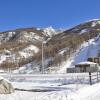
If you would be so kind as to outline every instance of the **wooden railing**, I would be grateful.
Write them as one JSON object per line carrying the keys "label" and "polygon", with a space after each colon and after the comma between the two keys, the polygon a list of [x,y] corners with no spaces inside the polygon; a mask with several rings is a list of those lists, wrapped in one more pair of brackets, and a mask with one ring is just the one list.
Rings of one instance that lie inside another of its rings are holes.
{"label": "wooden railing", "polygon": [[96,73],[89,72],[89,81],[90,85],[91,85],[100,81],[100,72],[94,72]]}

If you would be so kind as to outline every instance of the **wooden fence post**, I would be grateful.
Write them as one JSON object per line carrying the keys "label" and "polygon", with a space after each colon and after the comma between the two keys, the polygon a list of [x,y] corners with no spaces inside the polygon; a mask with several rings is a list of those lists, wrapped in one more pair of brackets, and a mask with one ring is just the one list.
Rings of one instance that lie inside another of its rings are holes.
{"label": "wooden fence post", "polygon": [[91,72],[89,72],[89,79],[90,85],[92,85],[91,74]]}

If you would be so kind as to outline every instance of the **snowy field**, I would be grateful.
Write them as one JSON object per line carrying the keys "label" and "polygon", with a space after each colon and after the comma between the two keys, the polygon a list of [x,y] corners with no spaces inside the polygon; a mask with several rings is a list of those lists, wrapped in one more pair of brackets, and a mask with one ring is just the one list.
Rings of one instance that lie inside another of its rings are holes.
{"label": "snowy field", "polygon": [[63,84],[70,84],[81,83],[88,84],[89,82],[89,73],[76,73],[72,74],[74,73],[64,74],[14,74],[6,73],[4,74],[0,74],[1,76],[13,82],[33,82],[34,84],[37,83],[43,83],[47,84],[45,83],[49,84],[47,83],[53,84],[51,83],[56,84],[56,83]]}
{"label": "snowy field", "polygon": [[5,94],[0,95],[0,100],[100,100],[98,99],[100,96],[100,83],[95,84],[91,86],[87,83],[89,79],[86,77],[88,77],[88,73],[79,74],[77,73],[75,74],[62,74],[40,75],[31,75],[25,74],[27,75],[21,74],[23,75],[17,74],[2,74],[0,75],[10,80],[12,84],[15,89],[15,92],[11,94],[9,94],[3,95]]}
{"label": "snowy field", "polygon": [[[60,86],[57,84],[51,84],[53,85],[49,84],[44,84],[40,85],[42,84],[36,84],[38,85],[31,83],[29,83],[25,82],[27,83],[23,82],[25,83],[21,82],[23,83],[18,82],[14,82],[12,83],[14,87],[14,88],[23,89],[27,90],[26,91],[20,90],[15,90],[15,93],[4,95],[0,95],[0,100],[67,100],[69,94],[71,93],[75,93],[76,90],[77,92],[77,90],[86,86],[87,86],[89,85],[74,84]],[[35,88],[37,90],[39,90],[34,92]],[[28,91],[31,90],[32,90],[33,88],[33,91]],[[44,91],[45,90],[47,91]]]}
{"label": "snowy field", "polygon": [[[66,85],[62,87],[61,86],[61,90],[50,91],[46,92],[36,92],[20,91],[15,91],[15,93],[4,95],[0,95],[0,100],[99,100],[100,94],[100,90],[99,92],[100,88],[100,83],[90,86],[84,85],[72,85],[66,86]],[[14,83],[13,85],[15,84],[17,86],[20,84]],[[27,87],[27,83],[26,86],[24,83],[25,87]]]}

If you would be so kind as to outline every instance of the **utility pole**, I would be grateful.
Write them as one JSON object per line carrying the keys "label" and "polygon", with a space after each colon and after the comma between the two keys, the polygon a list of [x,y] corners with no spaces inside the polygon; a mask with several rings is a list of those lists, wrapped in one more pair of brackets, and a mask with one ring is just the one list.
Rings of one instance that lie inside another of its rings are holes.
{"label": "utility pole", "polygon": [[42,73],[43,75],[44,73],[44,43],[43,42],[44,42],[42,38]]}
{"label": "utility pole", "polygon": [[44,53],[44,46],[46,43],[45,39],[42,37],[42,74],[45,74],[45,69],[44,65],[45,67],[44,58],[45,58]]}

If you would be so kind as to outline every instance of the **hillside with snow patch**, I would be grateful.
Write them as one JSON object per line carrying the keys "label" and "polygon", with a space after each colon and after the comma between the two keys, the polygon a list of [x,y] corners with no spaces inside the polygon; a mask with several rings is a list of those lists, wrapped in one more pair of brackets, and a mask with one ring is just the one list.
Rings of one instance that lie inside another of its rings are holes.
{"label": "hillside with snow patch", "polygon": [[[0,56],[1,54],[0,61],[0,67],[6,69],[4,68],[9,68],[14,71],[12,72],[29,73],[41,73],[42,69],[42,57],[43,55],[43,60],[45,73],[54,73],[58,72],[65,73],[67,67],[72,67],[76,64],[82,61],[86,61],[88,59],[86,58],[97,56],[99,51],[100,41],[99,37],[100,29],[100,19],[97,19],[93,20],[87,21],[76,26],[72,28],[65,30],[66,29],[60,30],[59,29],[57,30],[53,29],[51,26],[46,28],[22,28],[14,30],[3,32],[0,33]],[[42,56],[42,52],[43,50],[43,54]]]}

